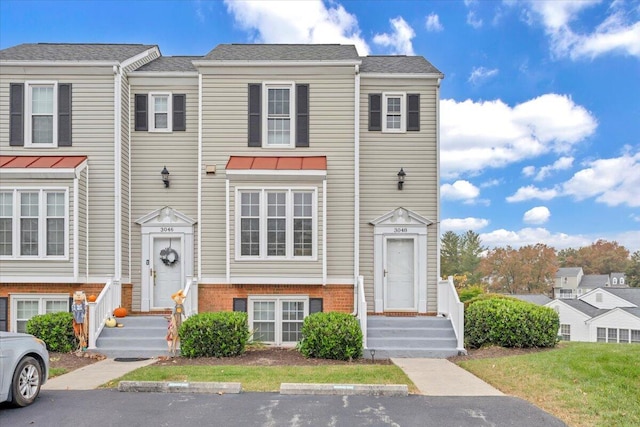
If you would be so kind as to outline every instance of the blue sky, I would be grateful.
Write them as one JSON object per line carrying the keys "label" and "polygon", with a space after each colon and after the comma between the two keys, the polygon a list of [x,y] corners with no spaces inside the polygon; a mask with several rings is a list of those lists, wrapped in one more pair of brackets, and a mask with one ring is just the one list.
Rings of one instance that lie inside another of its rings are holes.
{"label": "blue sky", "polygon": [[424,56],[445,74],[441,91],[441,159],[442,229],[460,233],[470,229],[479,233],[485,246],[519,246],[542,242],[558,249],[585,246],[598,239],[616,240],[632,251],[640,250],[640,0],[590,1],[323,1],[248,2],[166,1],[49,1],[0,1],[0,48],[31,42],[157,43],[164,55],[203,55],[220,43],[354,43],[361,54],[415,54]]}

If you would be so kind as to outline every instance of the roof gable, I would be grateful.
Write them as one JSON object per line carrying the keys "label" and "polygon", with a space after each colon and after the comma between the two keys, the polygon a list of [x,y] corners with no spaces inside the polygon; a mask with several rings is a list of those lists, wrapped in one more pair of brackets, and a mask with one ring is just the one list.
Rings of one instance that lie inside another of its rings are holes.
{"label": "roof gable", "polygon": [[389,55],[387,56],[371,56],[361,57],[362,63],[360,70],[363,73],[420,74],[439,74],[443,76],[441,72],[422,56]]}
{"label": "roof gable", "polygon": [[410,210],[400,207],[389,212],[371,221],[370,224],[375,226],[380,225],[424,225],[429,226],[434,222]]}
{"label": "roof gable", "polygon": [[560,299],[556,299],[544,305],[548,307],[553,307],[559,305],[563,305],[584,317],[586,320],[593,317],[608,311],[599,309],[583,301],[579,300]]}

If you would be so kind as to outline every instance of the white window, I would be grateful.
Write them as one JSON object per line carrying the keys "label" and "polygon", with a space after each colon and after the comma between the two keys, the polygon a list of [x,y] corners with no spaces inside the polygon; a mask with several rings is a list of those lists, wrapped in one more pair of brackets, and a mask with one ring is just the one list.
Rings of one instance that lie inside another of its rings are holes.
{"label": "white window", "polygon": [[597,342],[606,342],[607,338],[606,333],[606,328],[597,328]]}
{"label": "white window", "polygon": [[629,329],[620,329],[619,332],[619,342],[622,343],[629,343]]}
{"label": "white window", "polygon": [[571,339],[571,328],[569,324],[561,324],[560,327],[560,331],[561,339],[564,341],[570,341]]}
{"label": "white window", "polygon": [[608,328],[607,331],[607,341],[611,343],[611,342],[616,343],[618,342],[618,329],[612,328]]}
{"label": "white window", "polygon": [[640,330],[631,330],[631,342],[634,343],[640,343]]}
{"label": "white window", "polygon": [[406,95],[403,93],[383,93],[382,112],[383,110],[382,125],[382,132],[393,132],[402,133],[406,132],[406,113],[405,109],[406,103]]}
{"label": "white window", "polygon": [[572,290],[570,289],[560,289],[560,298],[563,299],[571,299],[572,297]]}
{"label": "white window", "polygon": [[624,285],[625,283],[625,281],[623,277],[621,277],[619,281],[620,285]]}
{"label": "white window", "polygon": [[295,111],[294,94],[294,83],[288,82],[286,83],[265,83],[263,86],[263,105],[262,109],[263,113],[263,135],[267,136],[263,140],[263,146],[268,147],[292,147],[294,143],[295,116],[293,112]]}
{"label": "white window", "polygon": [[253,297],[249,297],[249,320],[250,328],[253,332],[253,340],[256,341],[278,345],[292,345],[298,342],[302,338],[301,334],[302,324],[304,319],[308,314],[308,298],[304,297],[286,296],[271,297],[269,296],[257,296]]}
{"label": "white window", "polygon": [[172,129],[172,97],[170,93],[149,93],[149,131],[154,132],[170,132]]}
{"label": "white window", "polygon": [[236,258],[267,259],[309,259],[315,257],[317,212],[316,193],[315,189],[239,189],[237,198],[237,215]]}
{"label": "white window", "polygon": [[614,277],[612,280],[612,284],[615,285],[617,285],[617,278]]}
{"label": "white window", "polygon": [[67,256],[68,250],[68,195],[66,189],[16,189],[0,192],[0,256],[4,258],[63,258]]}
{"label": "white window", "polygon": [[35,147],[57,147],[57,113],[57,84],[54,82],[28,82],[25,84],[26,90],[26,100],[25,104],[26,108],[25,123],[25,145]]}
{"label": "white window", "polygon": [[11,330],[17,332],[26,332],[26,327],[28,320],[37,315],[58,312],[65,312],[69,311],[69,296],[65,294],[25,294],[21,295],[11,295],[11,313],[15,313],[12,317],[12,323]]}

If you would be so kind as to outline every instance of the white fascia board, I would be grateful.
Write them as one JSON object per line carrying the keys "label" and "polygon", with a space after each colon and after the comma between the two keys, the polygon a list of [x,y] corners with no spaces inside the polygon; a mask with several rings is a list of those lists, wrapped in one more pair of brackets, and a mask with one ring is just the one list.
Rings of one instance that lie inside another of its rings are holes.
{"label": "white fascia board", "polygon": [[557,304],[561,304],[566,308],[581,316],[585,319],[585,322],[589,320],[590,316],[587,314],[572,306],[567,304],[563,301],[560,299],[555,299],[557,300],[553,300],[543,306],[551,308],[553,305]]}
{"label": "white fascia board", "polygon": [[326,170],[272,170],[250,169],[231,169],[225,171],[227,176],[250,176],[254,177],[261,176],[288,176],[321,177],[326,177]]}
{"label": "white fascia board", "polygon": [[441,73],[372,73],[362,72],[361,76],[365,78],[376,78],[399,79],[443,79],[444,75]]}
{"label": "white fascia board", "polygon": [[[98,277],[97,276],[84,278],[75,278],[71,276],[14,276],[13,275],[9,276],[2,275],[0,278],[0,283],[79,283],[83,284],[90,283],[105,283],[113,278],[108,276]],[[48,292],[42,292],[46,294]]]}
{"label": "white fascia board", "polygon": [[0,61],[0,66],[19,66],[42,67],[75,67],[79,66],[86,67],[111,67],[121,65],[116,61],[53,61],[49,60],[45,61],[33,61],[29,60],[25,61],[15,60],[10,60],[6,61]]}
{"label": "white fascia board", "polygon": [[160,52],[157,46],[155,46],[142,52],[124,61],[120,64],[123,69],[139,60],[151,55],[151,54],[156,53],[160,56],[161,56]]}
{"label": "white fascia board", "polygon": [[0,175],[8,179],[13,178],[34,178],[57,179],[63,179],[67,178],[72,179],[76,177],[76,168],[59,168],[55,169],[47,168],[7,168],[0,170]]}
{"label": "white fascia board", "polygon": [[236,67],[240,66],[261,67],[286,67],[309,66],[317,67],[322,66],[350,66],[360,65],[362,61],[358,60],[332,61],[275,61],[253,60],[232,61],[210,60],[198,60],[192,62],[194,66],[206,68],[209,67]]}
{"label": "white fascia board", "polygon": [[132,71],[127,74],[129,78],[138,77],[190,77],[197,78],[199,74],[197,71]]}
{"label": "white fascia board", "polygon": [[594,321],[599,320],[603,318],[613,314],[613,313],[620,312],[627,316],[632,317],[630,318],[640,319],[640,318],[639,318],[633,314],[626,311],[619,307],[615,307],[617,308],[613,308],[606,312],[592,318],[586,321],[587,324],[593,323]]}

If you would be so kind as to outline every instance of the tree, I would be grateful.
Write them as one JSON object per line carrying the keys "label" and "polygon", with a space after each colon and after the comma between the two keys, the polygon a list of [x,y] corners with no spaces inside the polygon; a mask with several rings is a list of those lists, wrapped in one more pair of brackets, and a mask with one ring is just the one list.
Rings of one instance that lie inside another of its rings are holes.
{"label": "tree", "polygon": [[625,273],[626,278],[626,282],[629,286],[634,287],[640,287],[640,250],[633,253],[630,261]]}
{"label": "tree", "polygon": [[470,230],[460,237],[460,260],[461,272],[468,276],[468,281],[473,284],[476,284],[480,282],[482,276],[478,270],[481,259],[481,254],[486,249],[482,247],[479,234]]}
{"label": "tree", "polygon": [[620,245],[616,241],[611,242],[604,240],[599,240],[589,246],[582,247],[578,249],[568,249],[560,251],[558,255],[560,267],[582,267],[585,274],[609,274],[613,272],[624,272],[629,264],[629,252],[625,247]]}
{"label": "tree", "polygon": [[549,293],[557,270],[557,261],[554,249],[543,244],[523,246],[517,250],[509,246],[505,248],[496,248],[488,252],[487,256],[481,260],[479,271],[488,279],[489,289],[496,292],[513,294],[520,293],[533,293],[538,292]]}
{"label": "tree", "polygon": [[461,283],[455,280],[455,277],[459,277],[466,276],[466,283],[471,285],[480,283],[481,273],[477,270],[480,263],[480,255],[486,249],[482,247],[479,234],[470,230],[463,234],[458,235],[451,231],[444,233],[441,239],[441,275],[444,277],[453,276],[457,287],[464,287]]}
{"label": "tree", "polygon": [[459,246],[460,248],[460,240],[457,234],[451,231],[446,231],[441,238],[441,275],[444,277],[453,276],[458,273],[460,273],[459,269],[460,259]]}

